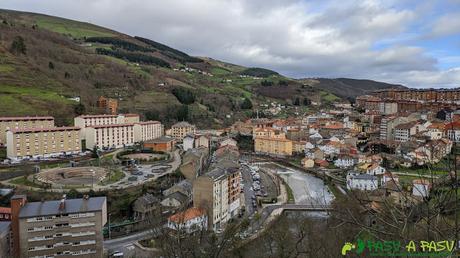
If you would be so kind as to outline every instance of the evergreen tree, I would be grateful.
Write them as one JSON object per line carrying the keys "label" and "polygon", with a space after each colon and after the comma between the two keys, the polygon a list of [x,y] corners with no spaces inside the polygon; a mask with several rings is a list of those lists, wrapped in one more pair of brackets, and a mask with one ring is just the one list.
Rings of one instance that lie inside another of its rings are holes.
{"label": "evergreen tree", "polygon": [[245,98],[241,105],[241,109],[245,110],[250,109],[252,109],[253,106],[251,100],[249,98]]}
{"label": "evergreen tree", "polygon": [[21,36],[16,36],[18,37],[15,37],[11,45],[11,51],[12,53],[17,55],[22,54],[26,54],[26,46],[24,40]]}

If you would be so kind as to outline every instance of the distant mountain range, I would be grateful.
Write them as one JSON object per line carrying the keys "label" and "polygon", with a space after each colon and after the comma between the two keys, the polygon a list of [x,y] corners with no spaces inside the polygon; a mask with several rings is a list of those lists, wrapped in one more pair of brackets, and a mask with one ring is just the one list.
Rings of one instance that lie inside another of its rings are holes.
{"label": "distant mountain range", "polygon": [[[95,106],[96,100],[101,95],[118,99],[120,106],[120,112],[137,112],[149,119],[159,119],[168,124],[185,118],[202,126],[214,126],[227,125],[239,119],[244,119],[251,115],[251,110],[245,109],[242,104],[246,99],[250,100],[254,109],[260,104],[272,102],[293,103],[296,98],[315,100],[326,103],[343,98],[351,98],[378,89],[393,88],[402,86],[367,80],[357,80],[344,78],[332,79],[304,79],[298,80],[285,77],[272,70],[260,68],[251,68],[223,62],[208,57],[195,57],[155,41],[138,36],[134,37],[95,25],[46,15],[6,10],[0,10],[0,116],[13,115],[55,115],[58,124],[70,124],[74,115],[83,112],[91,113],[100,112]],[[80,97],[81,105],[76,101],[75,97]]]}

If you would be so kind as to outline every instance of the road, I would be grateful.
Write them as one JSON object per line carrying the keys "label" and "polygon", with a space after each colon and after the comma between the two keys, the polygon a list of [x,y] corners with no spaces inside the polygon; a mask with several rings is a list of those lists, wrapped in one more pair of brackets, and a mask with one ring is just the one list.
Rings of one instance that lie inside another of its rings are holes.
{"label": "road", "polygon": [[104,243],[104,248],[110,251],[120,251],[123,247],[131,245],[135,242],[138,241],[153,237],[159,234],[159,230],[157,229],[151,229],[143,231],[120,238],[105,240]]}
{"label": "road", "polygon": [[250,169],[246,166],[240,166],[242,167],[241,171],[244,185],[243,189],[244,191],[245,206],[246,210],[246,214],[247,216],[251,216],[255,211],[255,209],[252,204],[252,200],[251,197],[256,195],[255,194],[254,192],[251,188],[253,181],[252,177],[250,173]]}

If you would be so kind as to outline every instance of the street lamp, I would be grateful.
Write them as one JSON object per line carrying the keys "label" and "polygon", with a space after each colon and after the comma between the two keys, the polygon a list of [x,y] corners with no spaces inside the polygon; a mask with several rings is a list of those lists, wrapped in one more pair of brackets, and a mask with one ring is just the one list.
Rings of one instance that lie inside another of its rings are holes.
{"label": "street lamp", "polygon": [[89,171],[92,172],[92,188],[94,191],[94,183],[95,171],[92,169]]}

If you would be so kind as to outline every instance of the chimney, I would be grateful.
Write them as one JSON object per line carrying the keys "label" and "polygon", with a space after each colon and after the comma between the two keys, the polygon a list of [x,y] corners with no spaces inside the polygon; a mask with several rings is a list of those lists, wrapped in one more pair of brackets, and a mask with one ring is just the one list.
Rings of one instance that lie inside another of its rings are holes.
{"label": "chimney", "polygon": [[65,209],[65,202],[66,196],[65,193],[62,197],[61,202],[60,200],[59,210],[62,211]]}
{"label": "chimney", "polygon": [[24,195],[15,195],[10,199],[11,205],[11,219],[12,241],[12,247],[13,245],[12,251],[13,257],[20,257],[20,243],[19,220],[19,216],[21,209],[27,202],[27,197]]}

